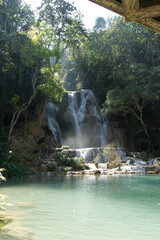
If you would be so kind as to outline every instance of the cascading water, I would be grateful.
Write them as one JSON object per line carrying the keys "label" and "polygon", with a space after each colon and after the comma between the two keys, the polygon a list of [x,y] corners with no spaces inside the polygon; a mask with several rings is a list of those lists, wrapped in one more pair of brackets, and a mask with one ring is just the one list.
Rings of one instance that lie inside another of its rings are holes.
{"label": "cascading water", "polygon": [[78,109],[77,102],[75,99],[76,99],[75,94],[76,96],[76,92],[73,91],[71,92],[72,91],[68,92],[68,107],[67,112],[68,110],[68,115],[70,115],[71,122],[73,123],[74,131],[75,129],[76,141],[76,147],[80,148],[82,143],[81,142],[81,130],[77,114]]}
{"label": "cascading water", "polygon": [[[66,96],[61,105],[66,107],[61,109],[60,124],[57,121],[58,108],[55,104],[51,102],[47,104],[47,116],[49,128],[50,128],[56,141],[61,143],[61,145],[65,144],[72,148],[76,149],[77,155],[79,157],[84,157],[85,161],[90,163],[94,161],[104,163],[108,160],[103,156],[103,148],[107,143],[106,139],[107,133],[107,124],[99,107],[95,97],[91,90],[83,90],[79,91],[69,91]],[[121,151],[119,155],[123,155]]]}
{"label": "cascading water", "polygon": [[64,140],[63,140],[60,128],[58,123],[56,119],[57,113],[58,113],[58,109],[56,105],[52,102],[48,102],[46,106],[47,115],[48,125],[50,129],[51,130],[53,135],[56,142],[61,144],[62,145],[64,144]]}
{"label": "cascading water", "polygon": [[[104,119],[95,97],[91,90],[83,90],[79,91],[68,91],[68,106],[64,114],[64,121],[71,124],[71,129],[74,129],[74,131],[68,131],[65,138],[65,143],[71,147],[76,149],[78,157],[82,157],[88,162],[92,162],[101,151],[102,154],[102,147],[106,146],[106,141],[107,125]],[[104,155],[101,158],[103,163],[105,160]]]}
{"label": "cascading water", "polygon": [[70,137],[65,139],[66,143],[67,144],[74,148],[78,148],[97,147],[101,147],[105,145],[106,143],[106,122],[105,122],[102,114],[95,97],[92,91],[90,90],[82,90],[78,92],[72,91],[68,92],[68,106],[66,111],[64,115],[65,117],[65,121],[70,123],[71,124],[73,129],[74,129],[74,133]]}

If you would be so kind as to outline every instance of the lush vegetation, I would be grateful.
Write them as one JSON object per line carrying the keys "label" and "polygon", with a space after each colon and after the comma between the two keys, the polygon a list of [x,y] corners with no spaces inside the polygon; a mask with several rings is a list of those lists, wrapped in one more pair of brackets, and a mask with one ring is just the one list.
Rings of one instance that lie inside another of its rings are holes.
{"label": "lush vegetation", "polygon": [[104,111],[109,116],[114,116],[124,120],[127,126],[133,129],[135,139],[136,139],[138,151],[149,150],[153,151],[157,150],[157,155],[160,144],[160,136],[158,131],[160,119],[159,117],[160,113],[159,109],[160,99],[160,35],[155,32],[135,23],[124,23],[124,20],[120,17],[110,20],[104,24],[104,20],[100,18],[97,20],[93,31],[90,32],[86,41],[80,45],[77,51],[70,51],[70,58],[67,58],[64,62],[64,75],[65,85],[68,90],[85,88],[92,89]]}
{"label": "lush vegetation", "polygon": [[[103,110],[108,116],[118,118],[119,121],[125,122],[127,128],[133,131],[137,146],[137,151],[149,151],[160,155],[160,134],[159,130],[160,114],[160,41],[160,35],[140,25],[133,23],[125,23],[121,17],[105,21],[103,18],[98,18],[92,31],[87,31],[84,27],[82,23],[80,14],[73,5],[64,0],[43,0],[38,10],[38,17],[35,18],[34,13],[27,4],[20,0],[0,0],[0,135],[6,140],[1,142],[1,166],[8,170],[7,177],[11,176],[14,171],[17,176],[25,173],[27,169],[22,169],[18,162],[17,156],[11,152],[9,147],[12,137],[13,130],[20,119],[23,123],[24,133],[24,137],[26,136],[27,122],[29,118],[34,118],[40,127],[46,103],[49,99],[53,99],[57,102],[61,101],[65,89],[70,90],[76,90],[84,88],[93,90]],[[80,164],[79,160],[66,158],[64,164],[73,167],[75,170]]]}
{"label": "lush vegetation", "polygon": [[57,153],[55,157],[56,161],[57,161],[63,166],[64,166],[66,171],[70,170],[74,170],[75,171],[88,169],[88,167],[85,162],[83,158],[80,158],[70,155],[71,154],[66,151],[58,153]]}
{"label": "lush vegetation", "polygon": [[[43,0],[39,10],[38,19],[36,19],[33,12],[28,5],[21,0],[2,0],[0,3],[0,123],[1,147],[1,165],[7,169],[7,175],[10,176],[14,172],[19,176],[23,170],[19,165],[15,155],[11,153],[9,147],[11,142],[13,131],[19,119],[24,123],[24,138],[26,135],[27,123],[30,116],[32,116],[35,111],[34,118],[40,126],[45,106],[48,99],[53,99],[58,102],[61,101],[63,94],[65,90],[63,86],[61,78],[62,68],[61,60],[65,52],[69,47],[76,49],[80,42],[86,38],[86,33],[81,20],[81,16],[74,6],[66,1],[62,0],[50,1],[52,0]],[[36,112],[37,104],[39,110]]]}
{"label": "lush vegetation", "polygon": [[3,175],[0,174],[0,178],[3,180],[7,179],[5,178],[16,177],[20,177],[28,174],[29,172],[28,166],[27,168],[24,163],[25,162],[20,161],[19,157],[16,154],[9,150],[9,146],[3,141],[1,141],[0,144],[0,152],[1,166],[3,170]]}
{"label": "lush vegetation", "polygon": [[40,125],[43,113],[43,108],[48,98],[55,98],[55,100],[60,101],[65,90],[62,84],[60,76],[61,70],[61,65],[60,60],[65,51],[69,46],[75,48],[84,36],[85,33],[81,22],[80,15],[75,8],[75,7],[65,1],[58,0],[54,1],[43,0],[40,8],[39,9],[39,17],[37,22],[34,17],[34,14],[29,7],[20,0],[16,0],[12,1],[8,0],[2,0],[0,3],[0,41],[1,45],[0,50],[0,95],[1,99],[0,103],[0,124],[2,131],[5,125],[10,124],[8,141],[10,142],[14,126],[23,112],[27,112],[29,107],[35,99],[38,92],[42,106],[37,119],[37,120]]}

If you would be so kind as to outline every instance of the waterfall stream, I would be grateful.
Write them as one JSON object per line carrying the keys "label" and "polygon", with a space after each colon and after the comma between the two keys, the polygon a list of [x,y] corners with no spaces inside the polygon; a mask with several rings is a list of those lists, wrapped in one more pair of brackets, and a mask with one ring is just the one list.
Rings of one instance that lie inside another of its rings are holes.
{"label": "waterfall stream", "polygon": [[76,139],[76,141],[68,142],[68,141],[67,137],[65,140],[68,145],[70,145],[75,148],[99,147],[105,146],[106,144],[106,135],[107,127],[102,114],[95,97],[92,91],[90,90],[82,90],[79,92],[73,91],[69,91],[68,94],[68,107],[66,113],[65,111],[66,121],[67,121],[71,123],[74,130],[73,139]]}
{"label": "waterfall stream", "polygon": [[[50,128],[54,137],[55,141],[60,143],[62,145],[66,145],[76,150],[78,157],[83,157],[87,162],[91,162],[96,161],[103,163],[107,161],[103,154],[103,147],[108,143],[106,138],[107,134],[107,124],[99,107],[95,96],[91,90],[82,90],[80,91],[71,91],[67,92],[67,96],[65,100],[66,108],[62,112],[61,117],[61,121],[63,124],[59,125],[57,118],[58,110],[57,106],[54,103],[50,102],[47,105],[47,116],[49,128]],[[120,152],[120,155],[123,155],[123,152]]]}
{"label": "waterfall stream", "polygon": [[77,143],[76,144],[77,146],[75,147],[80,148],[82,146],[81,137],[81,132],[80,123],[78,117],[78,111],[77,113],[78,109],[77,102],[75,99],[76,99],[76,92],[74,91],[70,92],[68,92],[68,108],[67,110],[73,118],[73,126],[74,126]]}
{"label": "waterfall stream", "polygon": [[48,125],[51,131],[56,142],[61,144],[62,145],[64,144],[64,140],[63,140],[60,128],[56,118],[58,111],[58,109],[56,105],[52,102],[48,102],[46,106],[47,116]]}

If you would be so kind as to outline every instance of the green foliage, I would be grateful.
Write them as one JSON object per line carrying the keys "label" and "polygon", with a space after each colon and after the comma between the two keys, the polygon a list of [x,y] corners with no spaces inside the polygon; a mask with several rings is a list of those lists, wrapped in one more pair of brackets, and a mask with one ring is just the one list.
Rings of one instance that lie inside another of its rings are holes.
{"label": "green foliage", "polygon": [[52,31],[55,35],[55,41],[57,41],[57,47],[59,44],[60,52],[63,52],[63,49],[66,49],[67,46],[72,46],[76,47],[77,45],[80,41],[86,34],[81,20],[81,16],[80,14],[72,4],[64,0],[54,0],[56,1],[48,0],[43,0],[40,9],[39,18],[39,22],[44,21],[46,25],[52,29]]}
{"label": "green foliage", "polygon": [[[133,130],[135,139],[141,141],[140,137],[144,138],[147,143],[137,144],[137,150],[157,149],[160,147],[157,136],[159,136],[159,116],[160,90],[160,50],[160,36],[159,34],[136,23],[125,23],[122,17],[117,17],[106,21],[107,28],[100,28],[101,18],[98,19],[95,24],[96,28],[88,34],[88,38],[81,44],[77,50],[71,51],[67,55],[63,65],[67,70],[63,70],[65,83],[64,84],[70,91],[72,87],[79,89],[90,89],[94,92],[99,103],[103,108],[104,113],[112,115],[123,115],[127,120],[128,124]],[[140,127],[143,131],[142,137],[137,132]],[[158,132],[152,130],[156,128]],[[76,75],[76,79],[72,77]],[[151,118],[154,119],[154,124]]]}
{"label": "green foliage", "polygon": [[104,18],[103,17],[99,17],[97,18],[96,19],[95,26],[92,28],[96,31],[101,30],[104,30],[106,26],[106,22]]}
{"label": "green foliage", "polygon": [[20,96],[16,94],[13,94],[15,95],[11,98],[10,103],[12,106],[14,110],[15,108],[15,111],[18,107],[18,103],[20,99]]}
{"label": "green foliage", "polygon": [[65,91],[62,84],[61,85],[61,80],[59,76],[58,72],[55,71],[55,69],[49,68],[42,68],[41,71],[43,78],[43,83],[38,86],[38,89],[42,91],[43,93],[51,99],[53,99],[53,96],[57,101],[61,101],[62,99],[63,94]]}
{"label": "green foliage", "polygon": [[[160,35],[142,26],[135,23],[124,23],[123,18],[119,17],[105,21],[106,20],[100,17],[96,20],[94,30],[87,33],[82,23],[81,16],[74,6],[65,0],[43,0],[40,8],[38,21],[34,20],[34,15],[29,6],[20,0],[8,1],[1,1],[0,8],[0,115],[0,128],[3,129],[4,125],[9,125],[12,118],[12,113],[16,111],[21,106],[28,101],[33,94],[39,90],[45,99],[54,97],[56,100],[60,101],[65,91],[61,79],[65,80],[64,85],[68,90],[72,90],[86,88],[93,90],[101,106],[103,105],[104,112],[115,114],[124,114],[130,121],[130,125],[134,130],[138,149],[148,148],[148,144],[153,146],[157,151],[159,148],[159,120],[160,88]],[[143,134],[137,133],[142,126],[143,128]],[[153,124],[150,118],[155,119]]]}
{"label": "green foliage", "polygon": [[55,158],[62,164],[62,166],[68,167],[72,167],[72,170],[77,171],[81,170],[85,170],[87,168],[86,164],[82,158],[74,157],[69,156],[67,152],[60,152],[62,153],[57,153]]}
{"label": "green foliage", "polygon": [[[12,109],[9,103],[14,95],[20,96],[21,100],[26,99],[26,94],[30,87],[30,81],[27,81],[31,74],[26,69],[22,62],[22,57],[21,53],[22,45],[25,45],[24,42],[27,37],[26,30],[27,32],[29,28],[34,22],[34,17],[33,13],[27,5],[23,5],[21,0],[16,0],[10,1],[2,1],[0,8],[0,100],[1,104],[0,119],[0,125],[2,126],[5,121],[9,122]],[[24,87],[26,91],[22,91],[22,87]],[[28,83],[27,88],[26,88],[26,82]],[[22,31],[26,32],[22,34]]]}
{"label": "green foliage", "polygon": [[19,177],[24,176],[24,175],[28,174],[29,170],[28,168],[19,163],[20,159],[19,158],[16,154],[9,150],[9,149],[8,145],[4,142],[0,142],[0,151],[1,167],[5,170],[3,175],[7,178],[14,177],[14,176]]}
{"label": "green foliage", "polygon": [[39,89],[45,100],[54,98],[60,102],[65,91],[61,79],[61,60],[65,52],[68,47],[77,48],[78,44],[84,39],[86,34],[82,23],[80,14],[73,5],[63,0],[59,0],[53,1],[43,0],[42,5],[39,10],[39,18],[37,22],[35,21],[33,12],[31,11],[29,6],[20,0],[6,1],[2,1],[0,8],[0,109],[0,126],[2,127],[10,124],[9,135],[9,141],[14,127],[21,113],[28,108],[36,97],[37,92]]}
{"label": "green foliage", "polygon": [[29,171],[28,168],[20,164],[16,161],[6,160],[8,161],[5,161],[1,164],[6,170],[4,174],[7,178],[16,177],[21,177],[27,175]]}
{"label": "green foliage", "polygon": [[62,150],[66,150],[70,148],[71,147],[67,146],[63,145],[61,148]]}
{"label": "green foliage", "polygon": [[65,172],[71,171],[73,169],[70,167],[66,167],[64,168]]}
{"label": "green foliage", "polygon": [[47,171],[52,172],[58,171],[57,170],[57,166],[53,163],[48,163],[47,166]]}

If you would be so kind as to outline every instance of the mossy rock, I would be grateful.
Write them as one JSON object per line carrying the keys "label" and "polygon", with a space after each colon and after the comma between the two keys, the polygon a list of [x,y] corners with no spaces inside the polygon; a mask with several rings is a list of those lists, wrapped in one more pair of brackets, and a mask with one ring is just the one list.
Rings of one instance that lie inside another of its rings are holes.
{"label": "mossy rock", "polygon": [[101,171],[99,170],[95,170],[94,173],[94,175],[100,175],[101,173]]}
{"label": "mossy rock", "polygon": [[1,231],[3,227],[12,221],[12,220],[6,217],[0,217],[0,231]]}

